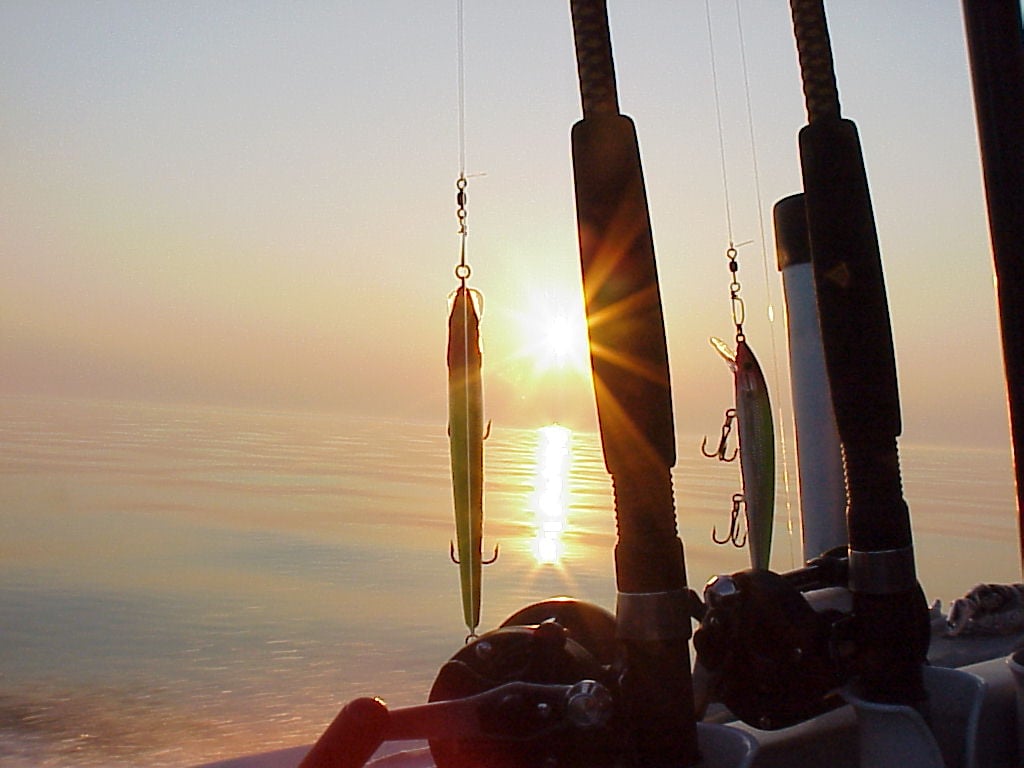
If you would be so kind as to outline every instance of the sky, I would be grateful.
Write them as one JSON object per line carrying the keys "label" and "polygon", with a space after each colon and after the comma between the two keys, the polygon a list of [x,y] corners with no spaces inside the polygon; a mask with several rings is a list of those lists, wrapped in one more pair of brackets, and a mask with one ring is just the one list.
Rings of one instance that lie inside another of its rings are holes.
{"label": "sky", "polygon": [[[457,0],[163,2],[5,0],[0,15],[0,392],[365,413],[398,420],[445,421],[445,312],[459,249],[453,184],[460,170]],[[827,4],[842,110],[860,129],[883,254],[899,370],[906,441],[1000,447],[1008,441],[991,260],[959,1],[891,0],[834,0]],[[469,283],[482,292],[486,410],[497,425],[594,424],[590,381],[577,353],[555,354],[552,327],[583,335],[569,134],[580,109],[567,0],[466,0],[463,16]],[[704,1],[611,0],[609,9],[621,109],[635,120],[641,145],[667,324],[678,432],[715,435],[732,397],[731,375],[706,340],[732,334],[725,252],[729,236]],[[795,136],[806,121],[787,2],[742,1],[742,47],[734,2],[710,0],[733,240],[741,243],[739,276],[747,309],[746,332],[781,406],[787,402],[785,321],[769,216],[773,202],[801,189]],[[750,87],[749,122],[741,51]]]}

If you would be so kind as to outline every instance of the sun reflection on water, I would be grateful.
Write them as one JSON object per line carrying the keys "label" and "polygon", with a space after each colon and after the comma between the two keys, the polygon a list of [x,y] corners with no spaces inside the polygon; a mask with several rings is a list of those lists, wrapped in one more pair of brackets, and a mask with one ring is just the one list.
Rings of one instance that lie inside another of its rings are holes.
{"label": "sun reflection on water", "polygon": [[566,527],[568,506],[568,479],[571,460],[571,445],[572,433],[570,429],[553,423],[537,430],[537,442],[534,487],[531,504],[535,514],[536,534],[533,543],[533,552],[538,563],[556,565],[560,563],[564,548],[562,537]]}

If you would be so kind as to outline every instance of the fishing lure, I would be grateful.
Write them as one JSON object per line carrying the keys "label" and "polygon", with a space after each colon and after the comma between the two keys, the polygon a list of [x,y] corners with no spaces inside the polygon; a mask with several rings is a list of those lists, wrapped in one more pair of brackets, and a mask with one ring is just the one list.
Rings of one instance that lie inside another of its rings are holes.
{"label": "fishing lure", "polygon": [[448,423],[457,544],[450,543],[450,558],[459,566],[464,620],[472,639],[480,620],[482,565],[494,562],[498,554],[497,546],[491,559],[484,560],[482,556],[483,502],[483,443],[489,430],[483,423],[482,362],[479,327],[481,295],[466,285],[471,272],[466,260],[466,178],[461,173],[457,181],[457,214],[460,224],[461,247],[460,261],[454,272],[460,283],[452,295],[448,324],[448,342],[447,349],[449,418]]}
{"label": "fishing lure", "polygon": [[[744,335],[745,308],[738,276],[737,248],[730,239],[726,254],[732,277],[729,286],[732,318],[735,328],[735,353],[723,340],[713,337],[709,341],[729,366],[734,376],[734,407],[727,410],[717,449],[713,453],[706,450],[707,437],[700,449],[705,456],[723,461],[732,461],[738,453],[741,471],[742,493],[733,495],[729,534],[720,541],[714,528],[711,536],[716,543],[731,543],[738,548],[748,544],[751,564],[753,569],[768,570],[773,528],[775,484],[775,446],[773,419],[767,385],[760,366]],[[739,432],[739,448],[728,457],[727,444],[734,420]],[[741,507],[745,518],[745,530],[739,519]]]}
{"label": "fishing lure", "polygon": [[[740,332],[734,353],[721,339],[711,338],[711,343],[733,371],[734,377],[735,416],[739,437],[739,458],[742,482],[742,500],[746,521],[746,542],[749,546],[751,566],[757,569],[767,569],[769,564],[773,525],[775,484],[775,461],[774,428],[770,400],[764,376],[755,355]],[[734,519],[730,527],[730,540],[737,546],[743,546],[738,525]],[[724,460],[725,447],[721,444],[717,454],[704,454]],[[733,506],[735,519],[739,500],[734,495]]]}

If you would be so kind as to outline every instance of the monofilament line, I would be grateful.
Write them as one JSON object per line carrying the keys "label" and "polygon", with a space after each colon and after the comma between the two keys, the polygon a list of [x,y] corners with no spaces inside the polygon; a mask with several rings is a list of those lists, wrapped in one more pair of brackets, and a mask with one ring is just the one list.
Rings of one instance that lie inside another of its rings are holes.
{"label": "monofilament line", "polygon": [[[775,315],[769,273],[764,208],[761,190],[752,105],[749,73],[744,40],[740,2],[735,0],[735,8],[751,159],[763,272],[764,276],[772,360],[771,366],[774,392],[781,393],[777,347],[775,333]],[[734,242],[732,223],[732,207],[729,187],[720,91],[718,78],[710,4],[710,0],[705,0],[705,8],[711,64],[711,69],[720,155],[723,192],[730,253],[735,254],[736,246]],[[794,534],[787,448],[784,427],[779,432],[779,444],[782,461],[784,496],[787,515],[788,542],[791,565],[795,563],[793,545]],[[776,397],[779,423],[784,426],[786,422],[781,397]]]}
{"label": "monofilament line", "polygon": [[725,213],[727,228],[728,245],[731,249],[734,244],[726,156],[719,84],[718,80],[710,6],[710,0],[705,0],[706,19],[710,54],[710,60],[718,138]]}
{"label": "monofilament line", "polygon": [[[768,263],[766,228],[760,178],[755,127],[753,115],[749,71],[746,55],[740,0],[735,0],[737,28],[742,71],[752,167],[765,289],[767,303],[772,361],[772,375],[775,392],[781,393],[778,356],[776,339],[774,302]],[[787,444],[785,436],[785,410],[780,396],[775,398],[780,427],[779,436],[785,502],[787,514],[787,526],[791,568],[796,566],[793,545],[794,535]]]}
{"label": "monofilament line", "polygon": [[457,0],[457,96],[459,171],[460,178],[465,178],[466,162],[465,113],[465,64],[464,13],[463,0]]}

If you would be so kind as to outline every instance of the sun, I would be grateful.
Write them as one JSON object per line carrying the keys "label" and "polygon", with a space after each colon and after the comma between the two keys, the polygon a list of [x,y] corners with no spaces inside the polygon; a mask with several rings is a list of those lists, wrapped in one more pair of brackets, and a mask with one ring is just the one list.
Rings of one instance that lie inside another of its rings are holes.
{"label": "sun", "polygon": [[578,330],[573,325],[571,318],[565,314],[559,314],[547,319],[543,335],[543,346],[542,355],[556,367],[562,367],[571,361],[572,357],[582,352]]}
{"label": "sun", "polygon": [[532,361],[537,372],[546,372],[559,370],[586,371],[589,366],[589,353],[586,324],[582,309],[571,302],[538,301],[534,302],[532,310],[521,315],[523,346],[522,355]]}

